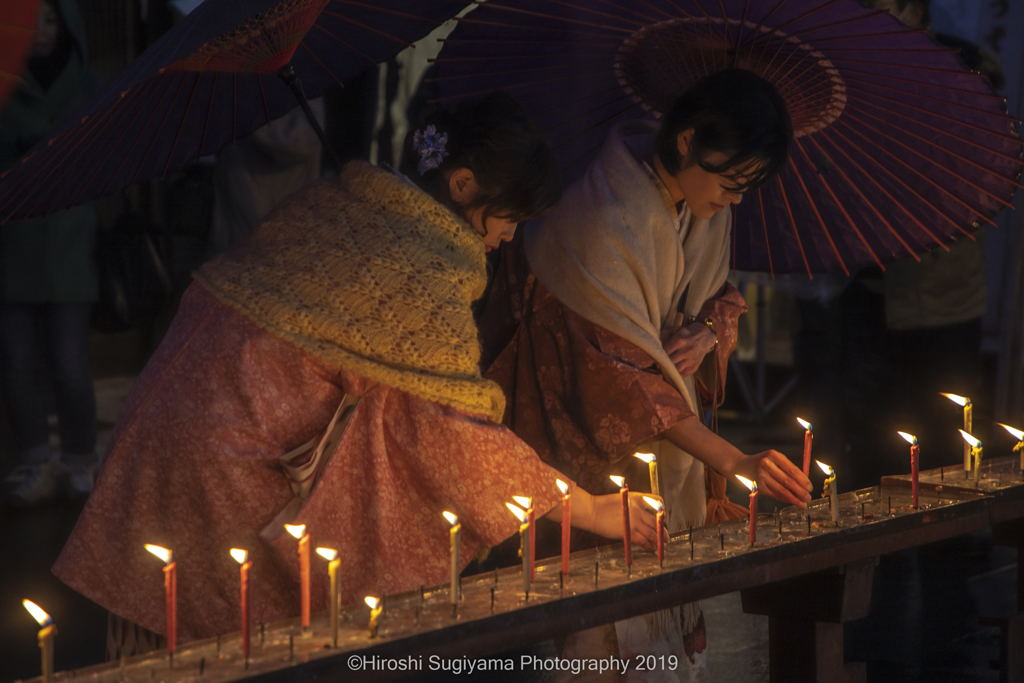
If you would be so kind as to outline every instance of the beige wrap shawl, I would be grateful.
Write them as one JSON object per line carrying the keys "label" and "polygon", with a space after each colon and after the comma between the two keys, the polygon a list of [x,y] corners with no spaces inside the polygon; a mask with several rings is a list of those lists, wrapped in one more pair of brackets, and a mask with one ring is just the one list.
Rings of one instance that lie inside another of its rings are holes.
{"label": "beige wrap shawl", "polygon": [[[653,148],[650,138],[658,131],[655,123],[636,121],[617,124],[583,178],[568,189],[556,210],[525,227],[525,249],[533,273],[562,304],[592,322],[629,341],[649,354],[696,413],[694,378],[681,376],[662,347],[660,332],[672,324],[684,290],[688,292],[683,312],[693,316],[727,281],[732,211],[722,210],[710,219],[695,220],[687,207],[679,217],[668,209],[657,186],[629,148]],[[653,444],[659,460],[670,533],[702,524],[706,515],[704,465],[665,440]],[[683,244],[676,228],[691,222]],[[646,141],[632,136],[649,136]]]}

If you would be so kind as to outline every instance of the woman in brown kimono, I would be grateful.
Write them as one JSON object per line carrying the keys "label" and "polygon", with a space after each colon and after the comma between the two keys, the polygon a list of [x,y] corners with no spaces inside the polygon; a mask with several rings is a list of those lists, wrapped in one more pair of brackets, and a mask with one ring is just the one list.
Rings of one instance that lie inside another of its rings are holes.
{"label": "woman in brown kimono", "polygon": [[[771,179],[785,163],[793,130],[783,102],[772,85],[747,70],[726,70],[703,79],[681,97],[659,127],[646,121],[618,124],[583,178],[568,189],[560,205],[544,218],[527,225],[505,251],[480,321],[486,376],[502,386],[508,401],[503,421],[546,460],[593,494],[610,490],[609,474],[625,473],[632,488],[646,489],[647,468],[632,478],[629,469],[638,450],[656,453],[670,532],[737,515],[728,508],[721,476],[743,475],[757,482],[761,492],[802,507],[809,498],[810,483],[800,470],[774,449],[748,456],[705,427],[699,414],[722,396],[727,359],[735,347],[737,317],[747,309],[742,298],[727,281],[732,217],[729,206],[740,202],[744,193]],[[601,629],[571,635],[562,654],[620,654],[687,654],[690,666],[680,680],[706,680],[703,617],[698,604],[616,623],[617,640]],[[708,506],[705,496],[705,465],[721,473],[713,488],[719,497]]]}

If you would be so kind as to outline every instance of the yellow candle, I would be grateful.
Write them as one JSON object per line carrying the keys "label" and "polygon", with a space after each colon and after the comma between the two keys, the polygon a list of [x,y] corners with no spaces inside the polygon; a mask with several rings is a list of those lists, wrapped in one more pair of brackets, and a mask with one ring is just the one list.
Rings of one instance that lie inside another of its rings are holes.
{"label": "yellow candle", "polygon": [[328,568],[330,583],[330,594],[329,619],[332,633],[333,645],[336,649],[337,645],[339,626],[339,604],[340,600],[338,571],[340,567],[340,559],[336,550],[322,547],[317,547],[316,552],[329,561]]}
{"label": "yellow candle", "polygon": [[374,639],[377,635],[378,629],[378,620],[383,610],[383,606],[380,600],[372,596],[367,596],[364,600],[370,608],[369,631],[369,637]]}
{"label": "yellow candle", "polygon": [[519,531],[521,540],[520,555],[522,557],[523,571],[523,584],[524,596],[528,596],[530,588],[529,544],[530,540],[530,527],[526,512],[517,506],[511,503],[506,503],[506,505],[521,522]]}
{"label": "yellow candle", "polygon": [[[969,433],[972,431],[972,403],[970,398],[948,393],[940,393],[957,404],[963,407],[963,431]],[[971,467],[971,452],[969,444],[965,443],[963,452],[964,458],[964,470],[966,479],[966,473],[970,471]]]}
{"label": "yellow candle", "polygon": [[38,641],[41,652],[42,662],[42,683],[48,683],[52,681],[54,670],[54,640],[57,630],[50,616],[36,604],[29,600],[25,599],[22,604],[36,620],[41,628],[38,634]]}
{"label": "yellow candle", "polygon": [[832,519],[833,523],[838,524],[839,516],[839,510],[835,471],[831,467],[824,463],[816,460],[816,462],[825,473],[827,477],[824,483],[823,496],[828,496],[830,500]]}
{"label": "yellow candle", "polygon": [[634,456],[649,464],[649,470],[651,490],[655,496],[660,496],[660,486],[657,461],[656,456],[652,453],[635,453]]}
{"label": "yellow candle", "polygon": [[974,465],[973,482],[978,483],[980,479],[980,467],[982,456],[982,442],[963,430],[959,430],[966,444],[970,448],[969,455],[974,461]]}
{"label": "yellow candle", "polygon": [[459,600],[459,567],[461,526],[456,515],[446,511],[441,514],[447,519],[451,526],[450,531],[450,552],[451,556],[450,565],[450,601],[453,606],[458,604]]}

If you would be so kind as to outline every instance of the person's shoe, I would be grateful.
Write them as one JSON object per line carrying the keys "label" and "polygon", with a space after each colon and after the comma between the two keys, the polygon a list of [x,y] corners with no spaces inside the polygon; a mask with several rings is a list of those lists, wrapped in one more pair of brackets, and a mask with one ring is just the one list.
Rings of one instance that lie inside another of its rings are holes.
{"label": "person's shoe", "polygon": [[29,472],[8,496],[8,500],[14,507],[27,508],[41,506],[53,502],[60,491],[61,477],[62,472],[59,464],[52,462],[44,462],[39,464],[28,466]]}
{"label": "person's shoe", "polygon": [[74,503],[80,503],[85,501],[93,491],[97,469],[97,464],[95,459],[88,456],[69,456],[65,454],[62,458],[62,462],[67,478],[67,498]]}

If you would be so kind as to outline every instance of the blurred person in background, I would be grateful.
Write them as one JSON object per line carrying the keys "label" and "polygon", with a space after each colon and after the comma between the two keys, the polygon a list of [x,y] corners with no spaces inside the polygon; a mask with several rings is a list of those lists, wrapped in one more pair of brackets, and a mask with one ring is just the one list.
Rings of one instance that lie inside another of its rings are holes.
{"label": "blurred person in background", "polygon": [[[919,435],[932,464],[956,462],[963,444],[955,430],[960,409],[938,393],[947,392],[973,397],[976,404],[982,390],[982,320],[987,304],[982,230],[947,245],[950,251],[939,248],[886,265],[885,272],[876,267],[863,269],[847,280],[834,275],[817,294],[797,292],[801,326],[796,338],[796,356],[809,410],[805,413],[824,438],[822,452],[834,453],[852,489],[873,485],[905,455],[905,445],[896,434],[898,429]],[[966,67],[984,74],[995,88],[1004,82],[997,57],[957,37],[932,33],[938,44],[957,50]],[[866,8],[885,10],[912,29],[930,30],[929,0],[861,0]]]}
{"label": "blurred person in background", "polygon": [[[9,503],[18,506],[33,506],[52,501],[65,491],[73,499],[84,499],[91,492],[96,469],[96,403],[87,350],[91,308],[98,294],[94,247],[97,218],[92,204],[86,204],[42,218],[8,221],[0,227],[0,360],[3,371],[3,389],[20,465],[7,476]],[[83,23],[74,0],[40,0],[37,31],[23,79],[0,114],[0,169],[7,170],[57,125],[100,90],[100,76],[88,66]],[[48,396],[40,375],[42,357],[47,362],[55,396],[60,438],[60,452],[53,452],[49,443]]]}

